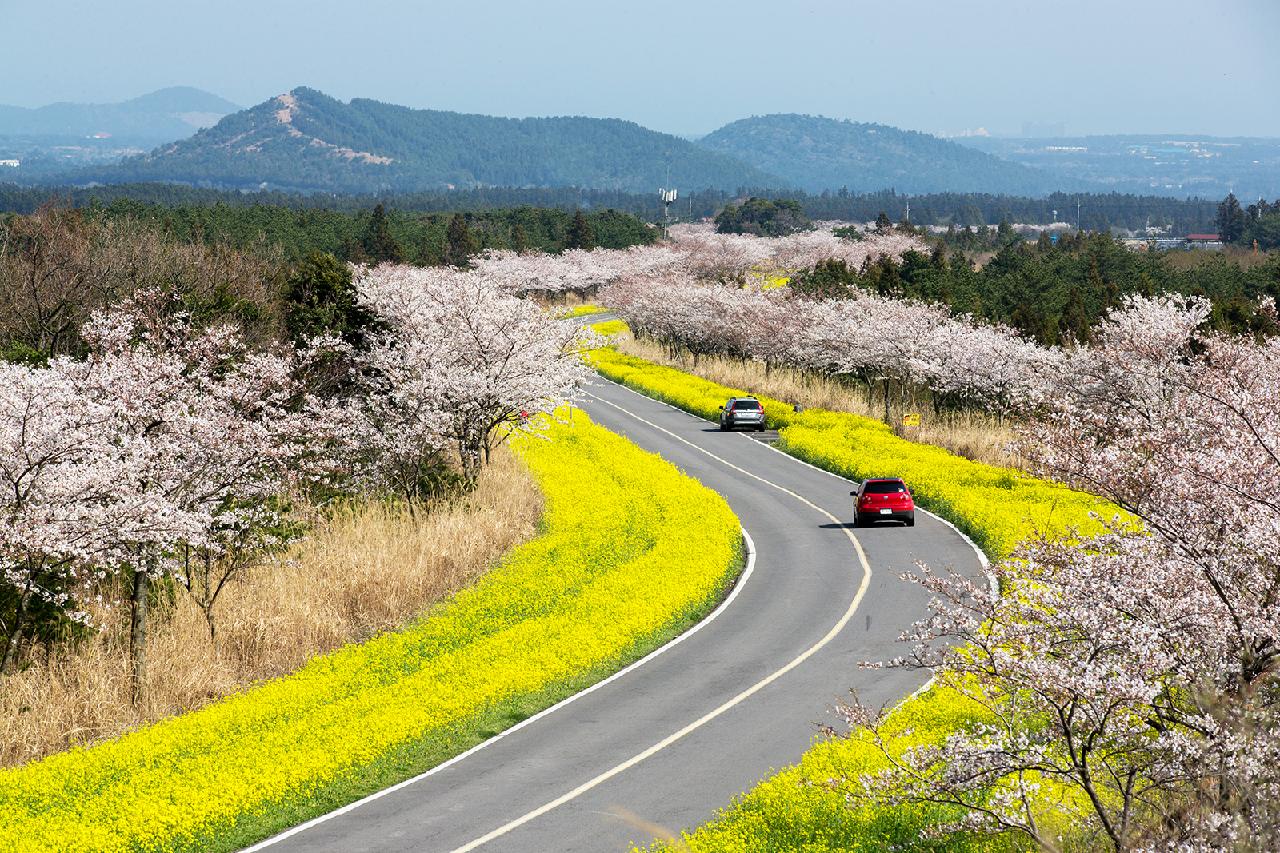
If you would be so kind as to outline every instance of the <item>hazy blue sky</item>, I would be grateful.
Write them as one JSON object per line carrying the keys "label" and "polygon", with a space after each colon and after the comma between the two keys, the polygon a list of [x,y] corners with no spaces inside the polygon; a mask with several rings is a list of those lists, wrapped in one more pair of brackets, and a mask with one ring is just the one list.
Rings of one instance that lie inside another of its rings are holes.
{"label": "hazy blue sky", "polygon": [[1280,136],[1280,0],[946,0],[811,2],[768,0],[651,0],[645,3],[571,0],[404,2],[385,0],[223,0],[199,3],[180,0],[0,0],[0,103],[33,106],[59,100],[112,102],[171,85],[194,85],[247,106],[302,84],[341,98],[366,97],[412,106],[516,116],[578,114],[628,118],[657,129],[680,133],[704,133],[734,118],[773,112],[807,112],[949,134],[980,127],[1017,134],[1025,122],[1064,122],[1068,133],[1175,132]]}

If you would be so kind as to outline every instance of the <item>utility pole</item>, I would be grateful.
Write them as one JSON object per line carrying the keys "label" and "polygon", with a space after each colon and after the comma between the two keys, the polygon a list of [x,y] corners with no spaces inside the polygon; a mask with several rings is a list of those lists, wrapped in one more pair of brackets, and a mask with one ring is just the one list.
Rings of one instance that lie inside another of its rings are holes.
{"label": "utility pole", "polygon": [[1078,196],[1077,203],[1077,232],[1080,232],[1081,228],[1081,202]]}
{"label": "utility pole", "polygon": [[670,206],[678,199],[678,191],[675,189],[659,188],[660,199],[663,205],[664,215],[663,229],[665,234],[668,230],[670,218]]}

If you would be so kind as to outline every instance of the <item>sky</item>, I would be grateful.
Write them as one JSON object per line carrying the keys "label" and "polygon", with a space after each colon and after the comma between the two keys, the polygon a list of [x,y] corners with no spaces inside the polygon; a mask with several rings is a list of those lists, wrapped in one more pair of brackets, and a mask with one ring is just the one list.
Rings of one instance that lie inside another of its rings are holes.
{"label": "sky", "polygon": [[342,99],[365,97],[408,106],[509,116],[578,115],[627,118],[654,129],[686,135],[703,134],[737,118],[779,112],[818,114],[950,135],[983,128],[996,135],[1020,135],[1025,123],[1062,124],[1067,133],[1178,133],[1280,137],[1280,0],[953,0],[781,2],[777,0],[650,0],[644,3],[571,0],[396,2],[389,0],[220,0],[216,3],[175,0],[0,0],[0,104],[35,107],[57,101],[112,103],[172,85],[195,85],[246,107],[303,84]]}

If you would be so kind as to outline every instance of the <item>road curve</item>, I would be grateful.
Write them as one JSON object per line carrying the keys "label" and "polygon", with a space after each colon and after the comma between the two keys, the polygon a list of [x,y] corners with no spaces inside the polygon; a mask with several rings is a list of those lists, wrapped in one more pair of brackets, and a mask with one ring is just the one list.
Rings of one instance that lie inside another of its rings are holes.
{"label": "road curve", "polygon": [[617,851],[704,822],[735,795],[799,757],[812,741],[818,722],[835,723],[829,710],[852,687],[870,705],[895,702],[924,683],[921,673],[857,669],[857,662],[899,655],[898,632],[925,613],[927,594],[898,576],[918,559],[977,575],[982,570],[975,550],[951,527],[921,513],[914,528],[886,526],[850,531],[850,483],[779,453],[753,435],[721,432],[704,421],[603,380],[594,381],[582,406],[595,421],[670,461],[725,497],[753,539],[756,552],[752,574],[741,581],[734,600],[698,632],[627,673],[434,773],[251,848],[273,851]]}

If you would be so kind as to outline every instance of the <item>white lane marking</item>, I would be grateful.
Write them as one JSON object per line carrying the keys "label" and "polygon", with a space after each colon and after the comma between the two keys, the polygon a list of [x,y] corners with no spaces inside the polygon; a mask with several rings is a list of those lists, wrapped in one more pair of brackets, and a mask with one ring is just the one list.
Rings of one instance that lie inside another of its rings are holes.
{"label": "white lane marking", "polygon": [[553,800],[456,849],[452,853],[464,853],[474,850],[567,803],[652,756],[734,707],[788,673],[830,643],[843,629],[854,615],[870,584],[872,571],[859,541],[838,518],[801,495],[738,466],[686,439],[616,404],[585,391],[588,396],[651,427],[733,469],[795,498],[831,521],[837,523],[853,545],[863,571],[862,581],[846,611],[820,640],[782,667],[739,693],[691,723],[623,762],[603,772]]}
{"label": "white lane marking", "polygon": [[[952,529],[974,552],[994,591],[996,587],[995,575],[990,571],[990,559],[980,547],[965,533],[949,520],[926,509],[920,508],[919,511]],[[860,482],[820,467],[801,459],[765,442],[754,439],[743,433],[739,433],[742,438],[753,441],[762,446],[785,457],[795,463],[843,481],[856,484]],[[668,402],[654,398],[623,384],[597,374],[599,379],[646,400],[666,406],[693,419],[707,423],[711,421]]]}
{"label": "white lane marking", "polygon": [[[991,558],[987,557],[987,552],[978,547],[978,543],[969,538],[969,534],[935,512],[921,509],[920,512],[946,525],[953,530],[957,536],[964,540],[978,557],[978,565],[982,567],[982,573],[987,576],[987,584],[991,589],[992,596],[1000,595],[1000,581],[996,580],[996,575],[991,569]],[[809,467],[821,474],[826,474],[848,483],[858,483],[858,480],[848,478],[843,474],[838,474],[813,464],[813,462],[807,462],[798,456],[794,456],[769,444],[758,440],[745,433],[740,433],[742,438],[768,448],[775,453],[779,453],[796,464]],[[713,422],[676,405],[640,392],[619,382],[615,382],[602,374],[598,374],[598,378],[625,391],[629,391],[636,396],[659,404],[690,418],[708,423]],[[917,697],[933,686],[934,680],[933,676],[929,676],[929,680],[915,689],[908,699]],[[905,703],[907,699],[901,699]]]}
{"label": "white lane marking", "polygon": [[583,697],[617,680],[671,649],[695,634],[725,611],[736,598],[754,571],[757,551],[753,539],[743,526],[742,533],[747,553],[746,565],[727,597],[707,617],[654,651],[601,681],[595,683],[482,742],[462,753],[420,774],[305,822],[244,849],[241,853],[251,853],[264,849],[330,820],[343,815],[363,805],[393,793],[439,773]]}

